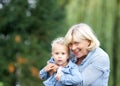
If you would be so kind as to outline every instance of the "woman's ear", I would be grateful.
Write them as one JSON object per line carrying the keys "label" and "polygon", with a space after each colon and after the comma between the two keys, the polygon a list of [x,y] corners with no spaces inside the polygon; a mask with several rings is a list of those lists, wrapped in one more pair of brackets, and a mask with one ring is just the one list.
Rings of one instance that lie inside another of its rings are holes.
{"label": "woman's ear", "polygon": [[91,44],[91,40],[88,40],[88,48]]}

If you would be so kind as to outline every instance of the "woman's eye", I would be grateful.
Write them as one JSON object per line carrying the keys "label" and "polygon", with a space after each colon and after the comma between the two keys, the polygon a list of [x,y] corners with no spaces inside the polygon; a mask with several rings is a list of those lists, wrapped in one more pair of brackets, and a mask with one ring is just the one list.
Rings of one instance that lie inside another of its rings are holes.
{"label": "woman's eye", "polygon": [[77,45],[80,43],[78,42],[73,43],[76,45]]}
{"label": "woman's eye", "polygon": [[63,56],[65,53],[62,53]]}
{"label": "woman's eye", "polygon": [[71,47],[72,45],[72,43],[71,43],[67,46]]}

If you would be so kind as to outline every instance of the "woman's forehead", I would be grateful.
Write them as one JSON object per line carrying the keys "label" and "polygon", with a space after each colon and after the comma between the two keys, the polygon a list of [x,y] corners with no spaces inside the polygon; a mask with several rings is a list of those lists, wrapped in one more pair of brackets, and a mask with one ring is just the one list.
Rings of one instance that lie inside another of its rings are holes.
{"label": "woman's forehead", "polygon": [[82,35],[73,35],[72,38],[72,40],[70,41],[79,42],[83,39],[84,39]]}
{"label": "woman's forehead", "polygon": [[82,39],[76,37],[72,37],[69,43],[80,42]]}

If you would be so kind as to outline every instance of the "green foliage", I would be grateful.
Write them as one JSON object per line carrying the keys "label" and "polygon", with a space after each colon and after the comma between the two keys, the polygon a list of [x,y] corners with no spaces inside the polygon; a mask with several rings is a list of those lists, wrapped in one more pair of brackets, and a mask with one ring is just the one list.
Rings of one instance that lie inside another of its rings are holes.
{"label": "green foliage", "polygon": [[47,60],[50,58],[51,54],[50,55],[51,48],[50,44],[51,40],[56,37],[62,35],[60,32],[64,31],[64,28],[62,27],[64,16],[64,12],[58,1],[50,0],[32,0],[36,2],[32,3],[33,4],[28,3],[28,0],[12,0],[9,2],[5,3],[4,0],[3,0],[1,4],[2,6],[3,4],[3,8],[0,9],[0,55],[0,66],[1,64],[0,73],[0,81],[2,81],[3,82],[5,86],[16,86],[17,83],[19,83],[23,86],[28,86],[26,85],[33,86],[42,86],[42,82],[39,77],[39,70],[45,65]]}

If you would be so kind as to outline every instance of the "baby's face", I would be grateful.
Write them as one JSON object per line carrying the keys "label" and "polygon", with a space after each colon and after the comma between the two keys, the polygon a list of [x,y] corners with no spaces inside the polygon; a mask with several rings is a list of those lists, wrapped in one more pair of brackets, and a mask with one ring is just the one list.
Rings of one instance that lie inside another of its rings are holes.
{"label": "baby's face", "polygon": [[68,48],[66,46],[62,45],[58,45],[54,46],[54,48],[52,50],[52,56],[57,64],[60,66],[66,66],[68,62],[67,61],[69,57],[68,52]]}

